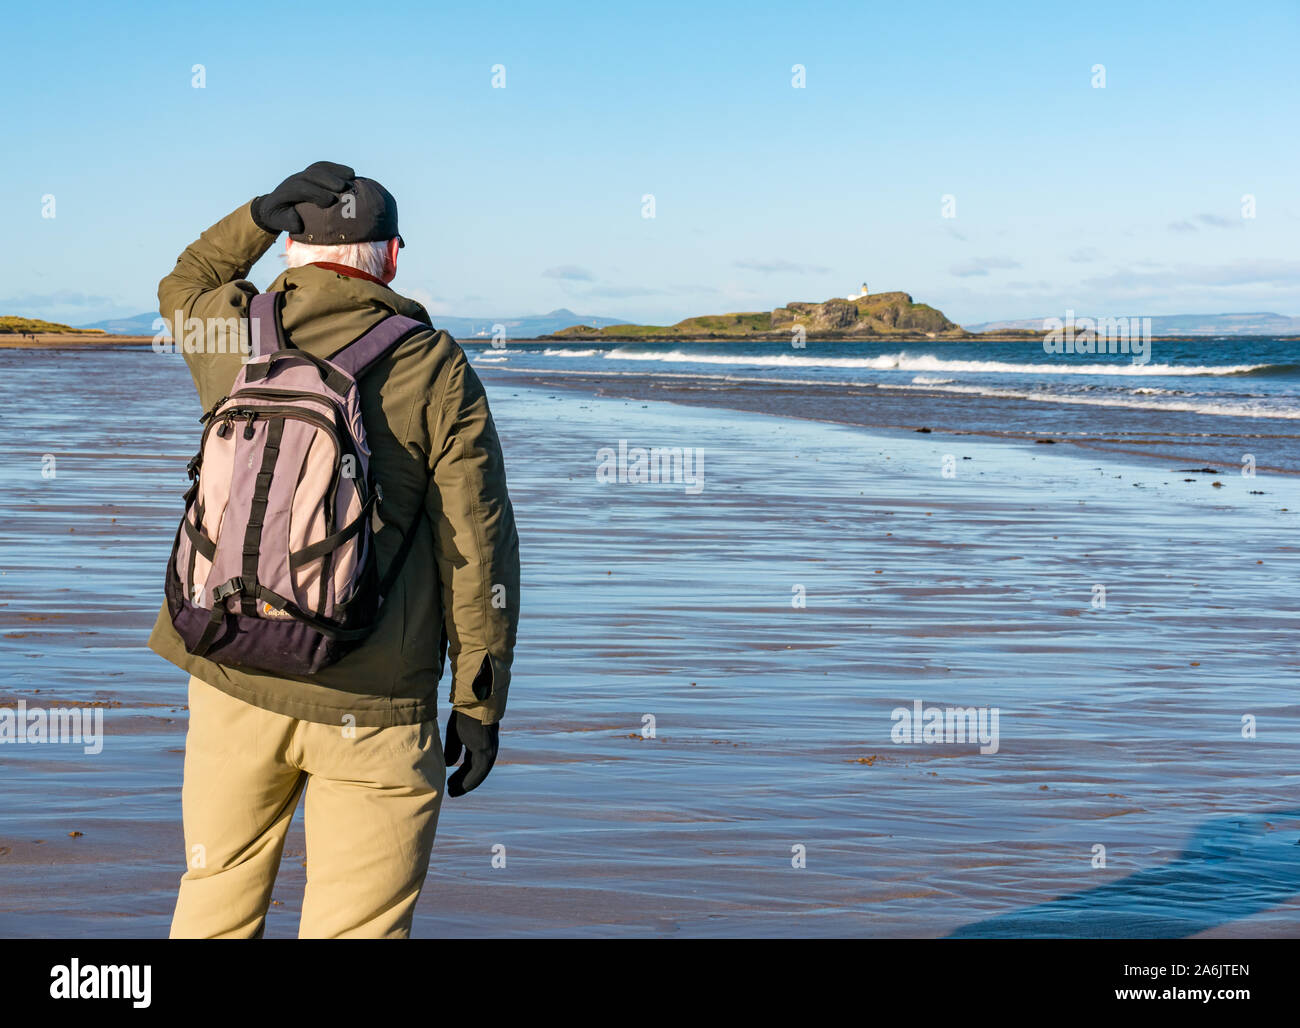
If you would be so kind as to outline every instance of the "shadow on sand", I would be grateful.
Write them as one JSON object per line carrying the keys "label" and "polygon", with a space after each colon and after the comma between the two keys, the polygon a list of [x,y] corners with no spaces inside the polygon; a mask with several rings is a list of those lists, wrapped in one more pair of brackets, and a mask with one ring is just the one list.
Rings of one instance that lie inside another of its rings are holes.
{"label": "shadow on sand", "polygon": [[1288,809],[1214,819],[1203,824],[1183,852],[1170,862],[1082,892],[961,926],[949,938],[1177,938],[1189,936],[1281,904],[1300,892],[1300,810]]}

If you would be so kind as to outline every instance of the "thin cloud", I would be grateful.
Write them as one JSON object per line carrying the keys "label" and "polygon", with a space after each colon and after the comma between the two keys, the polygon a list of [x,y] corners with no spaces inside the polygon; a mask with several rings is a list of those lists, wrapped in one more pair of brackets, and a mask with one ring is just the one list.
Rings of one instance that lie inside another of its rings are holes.
{"label": "thin cloud", "polygon": [[1300,261],[1275,259],[1254,259],[1233,262],[1228,264],[1203,266],[1183,265],[1166,266],[1152,271],[1121,270],[1108,275],[1085,279],[1084,284],[1090,287],[1118,292],[1133,292],[1154,287],[1174,287],[1193,286],[1228,289],[1243,287],[1271,287],[1300,288]]}
{"label": "thin cloud", "polygon": [[744,259],[733,262],[733,266],[740,269],[760,272],[766,274],[782,273],[799,274],[828,274],[832,269],[822,266],[796,263],[781,259],[767,260]]}
{"label": "thin cloud", "polygon": [[562,265],[548,268],[541,273],[543,277],[568,281],[577,281],[590,282],[595,280],[595,276],[590,270],[574,265]]}
{"label": "thin cloud", "polygon": [[622,298],[665,295],[663,290],[637,286],[598,285],[584,291],[583,295],[588,297],[605,298]]}
{"label": "thin cloud", "polygon": [[0,299],[0,309],[22,309],[36,307],[97,308],[118,306],[114,299],[107,297],[87,294],[74,291],[63,290],[47,294],[25,294],[18,296]]}
{"label": "thin cloud", "polygon": [[1022,266],[1019,262],[1007,257],[986,257],[982,258],[976,258],[950,268],[950,274],[959,277],[987,276],[990,270],[1015,269]]}
{"label": "thin cloud", "polygon": [[1169,223],[1168,228],[1171,232],[1184,233],[1195,232],[1199,231],[1198,223],[1212,228],[1231,229],[1240,227],[1240,221],[1210,213],[1201,213],[1194,216],[1194,219],[1184,219]]}

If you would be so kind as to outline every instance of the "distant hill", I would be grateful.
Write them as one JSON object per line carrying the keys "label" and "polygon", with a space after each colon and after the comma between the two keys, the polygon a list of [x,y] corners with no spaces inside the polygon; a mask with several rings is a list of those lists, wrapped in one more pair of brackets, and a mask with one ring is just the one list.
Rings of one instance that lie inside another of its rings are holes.
{"label": "distant hill", "polygon": [[620,323],[620,319],[608,317],[576,314],[567,309],[561,308],[544,314],[526,315],[511,317],[488,317],[470,318],[433,315],[432,320],[435,326],[448,332],[458,339],[491,338],[496,324],[504,325],[507,339],[535,338],[552,334],[570,326],[583,325],[599,328]]}
{"label": "distant hill", "polygon": [[804,326],[807,335],[822,338],[943,337],[962,337],[968,334],[935,308],[914,302],[910,295],[901,291],[814,302],[793,301],[771,311],[733,313],[692,317],[669,326],[617,324],[600,328],[572,326],[554,334],[554,338],[635,339],[789,338],[796,326]]}
{"label": "distant hill", "polygon": [[77,331],[92,331],[97,330],[112,334],[138,336],[152,336],[156,334],[153,325],[154,320],[160,316],[155,312],[150,312],[129,317],[100,321],[78,327]]}
{"label": "distant hill", "polygon": [[[491,338],[496,324],[504,325],[507,339],[533,338],[550,334],[570,326],[581,324],[600,327],[619,323],[620,319],[608,317],[576,314],[569,310],[561,308],[545,314],[527,315],[511,317],[485,317],[471,318],[433,315],[432,320],[436,327],[447,331],[456,338]],[[150,312],[126,318],[106,320],[83,326],[82,330],[96,329],[115,334],[132,335],[154,335],[153,323],[158,314]]]}
{"label": "distant hill", "polygon": [[[1151,316],[1151,333],[1158,336],[1190,335],[1194,336],[1273,335],[1287,335],[1300,334],[1300,317],[1291,317],[1269,312],[1256,313],[1194,314]],[[964,326],[970,331],[977,333],[1022,330],[1042,331],[1045,318],[1006,320]]]}

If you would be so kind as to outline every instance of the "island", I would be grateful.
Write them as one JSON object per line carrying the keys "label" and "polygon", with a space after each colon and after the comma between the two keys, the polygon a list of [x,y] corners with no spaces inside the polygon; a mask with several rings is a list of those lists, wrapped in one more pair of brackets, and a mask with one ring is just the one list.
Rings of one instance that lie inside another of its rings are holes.
{"label": "island", "polygon": [[[791,339],[802,328],[804,335],[821,339],[947,339],[970,338],[974,335],[948,319],[942,312],[926,304],[916,303],[907,292],[867,293],[865,287],[855,296],[835,297],[822,302],[792,301],[771,311],[730,313],[692,317],[669,326],[619,324],[598,328],[579,324],[542,337],[553,340],[649,341],[741,339]],[[1001,336],[1021,333],[997,333]]]}

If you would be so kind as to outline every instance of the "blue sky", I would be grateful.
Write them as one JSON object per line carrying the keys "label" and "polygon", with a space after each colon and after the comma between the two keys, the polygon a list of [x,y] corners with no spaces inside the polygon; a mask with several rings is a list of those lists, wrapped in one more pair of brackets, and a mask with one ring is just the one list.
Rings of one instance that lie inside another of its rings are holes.
{"label": "blue sky", "polygon": [[[856,291],[903,289],[965,323],[1077,311],[1148,314],[1264,310],[1300,315],[1299,5],[1295,3],[789,3],[219,4],[193,10],[145,0],[120,7],[96,4],[9,5],[0,80],[6,186],[0,194],[0,311],[81,323],[153,309],[157,281],[202,228],[315,159],[348,162],[397,194],[406,243],[395,288],[427,303],[434,315],[508,316],[560,308],[661,324],[704,312],[762,309]],[[281,267],[272,250],[250,277],[264,287]],[[791,88],[793,64],[806,67],[806,89]],[[494,64],[506,66],[506,88],[491,88]],[[193,64],[205,65],[206,88],[191,87]],[[655,218],[641,217],[645,193],[655,195]],[[1093,88],[1093,65],[1105,65],[1105,89]],[[955,197],[956,218],[942,218],[943,196]],[[42,218],[44,195],[55,196],[55,218]],[[1242,218],[1244,195],[1255,197],[1255,218]]]}

